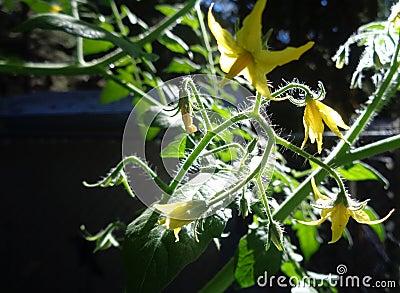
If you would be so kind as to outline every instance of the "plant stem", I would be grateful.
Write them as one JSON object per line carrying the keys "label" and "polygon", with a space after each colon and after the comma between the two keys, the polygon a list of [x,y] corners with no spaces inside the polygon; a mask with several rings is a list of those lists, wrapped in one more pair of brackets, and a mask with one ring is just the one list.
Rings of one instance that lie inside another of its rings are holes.
{"label": "plant stem", "polygon": [[[108,182],[113,179],[116,178],[126,165],[130,163],[133,163],[137,165],[143,169],[156,183],[163,191],[167,193],[168,191],[168,185],[144,162],[139,158],[135,156],[130,156],[125,158],[114,168],[110,174],[100,181],[96,183],[92,184],[86,183],[88,182],[83,182],[83,183],[86,187],[90,187],[103,186]],[[124,186],[126,187],[125,183]]]}
{"label": "plant stem", "polygon": [[[197,103],[200,109],[200,113],[204,121],[206,128],[207,132],[212,131],[212,125],[207,114],[206,109],[202,101],[199,93],[192,79],[191,78],[187,78],[184,82],[187,82],[191,89],[195,97]],[[185,84],[182,85],[185,86]]]}
{"label": "plant stem", "polygon": [[218,293],[223,292],[230,287],[230,286],[234,281],[234,274],[235,262],[233,257],[229,259],[229,260],[217,274],[197,293]]}
{"label": "plant stem", "polygon": [[345,164],[371,157],[388,151],[400,148],[400,134],[384,139],[378,141],[358,148],[350,151],[343,156],[337,159],[332,160],[332,164],[339,166],[345,165]]}
{"label": "plant stem", "polygon": [[259,198],[264,207],[266,211],[267,218],[271,224],[273,221],[273,219],[270,207],[269,208],[268,200],[266,196],[264,187],[261,180],[261,176],[257,176],[257,177],[254,181],[256,184],[259,191]]}
{"label": "plant stem", "polygon": [[228,128],[235,123],[242,120],[243,120],[249,117],[244,113],[239,113],[223,123],[212,131],[207,132],[193,151],[185,161],[173,180],[169,186],[169,194],[172,194],[178,186],[190,167],[198,157],[202,151],[206,148],[209,142],[219,133],[224,130]]}
{"label": "plant stem", "polygon": [[339,187],[342,194],[345,194],[345,188],[343,183],[340,177],[334,169],[317,158],[308,153],[282,138],[275,134],[275,139],[277,143],[283,146],[300,155],[306,159],[313,162],[322,168],[333,177],[336,181]]}
{"label": "plant stem", "polygon": [[242,154],[245,154],[246,152],[246,151],[240,144],[236,143],[230,143],[225,145],[224,145],[211,150],[203,153],[199,155],[199,157],[203,157],[222,151],[231,148],[235,148],[239,149]]}
{"label": "plant stem", "polygon": [[257,92],[256,99],[253,110],[253,113],[257,115],[259,113],[261,104],[262,96],[259,92]]}
{"label": "plant stem", "polygon": [[195,6],[194,5],[197,16],[200,27],[203,44],[207,51],[207,64],[210,69],[210,71],[212,75],[216,75],[214,61],[210,44],[209,35],[205,26],[204,23],[203,15],[200,6],[200,2],[199,0]]}
{"label": "plant stem", "polygon": [[[82,37],[76,37],[76,55],[77,61],[78,63],[83,65],[86,63],[84,59],[83,50],[83,41]],[[80,19],[79,15],[79,11],[78,4],[76,0],[72,0],[71,3],[71,8],[73,17],[79,20]]]}
{"label": "plant stem", "polygon": [[117,24],[118,28],[122,35],[126,35],[125,31],[125,27],[121,19],[121,16],[119,12],[115,2],[114,0],[111,0],[109,1],[111,9]]}
{"label": "plant stem", "polygon": [[[198,293],[215,293],[224,292],[228,288],[229,288],[234,281],[234,277],[235,261],[233,256],[224,266]],[[268,124],[263,117],[259,116],[259,113],[257,113],[254,118],[255,118],[267,134],[268,138],[268,142],[266,147],[261,161],[257,168],[244,180],[240,183],[235,185],[234,187],[237,191],[246,184],[256,176],[261,177],[261,174],[268,161],[269,156],[271,153],[275,141],[274,139],[275,135],[272,129]],[[268,204],[265,200],[265,204],[268,208]],[[231,188],[228,193],[233,192]],[[264,196],[265,198],[265,191]]]}
{"label": "plant stem", "polygon": [[264,118],[257,113],[256,114],[252,113],[254,119],[259,123],[266,133],[268,137],[267,145],[264,149],[264,152],[262,156],[261,161],[257,167],[243,180],[239,182],[237,182],[232,185],[225,191],[218,193],[216,193],[214,197],[206,203],[210,206],[222,200],[228,196],[238,191],[252,180],[257,176],[261,176],[266,167],[274,145],[275,143],[274,137],[274,133],[272,129],[265,120]]}

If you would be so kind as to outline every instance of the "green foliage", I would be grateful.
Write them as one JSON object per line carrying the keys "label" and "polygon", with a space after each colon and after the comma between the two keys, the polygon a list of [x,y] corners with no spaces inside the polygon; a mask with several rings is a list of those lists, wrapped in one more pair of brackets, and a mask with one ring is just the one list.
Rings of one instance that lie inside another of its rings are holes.
{"label": "green foliage", "polygon": [[[97,40],[89,39],[84,39],[83,42],[83,53],[85,56],[95,54],[106,52],[115,47],[114,44],[108,41]],[[111,25],[107,23],[100,23],[99,26],[100,27],[110,32],[114,32],[114,27]]]}
{"label": "green foliage", "polygon": [[[180,233],[180,241],[176,242],[172,231],[168,231],[157,224],[160,217],[158,213],[153,212],[148,209],[128,226],[124,243],[123,250],[124,257],[127,275],[127,292],[158,292],[168,284],[184,267],[197,259],[204,251],[212,239],[220,236],[224,229],[228,218],[226,214],[222,213],[201,220],[196,229],[194,223],[184,228]],[[198,240],[196,240],[196,231],[198,234]]]}
{"label": "green foliage", "polygon": [[265,223],[255,224],[251,225],[247,234],[241,238],[235,258],[236,262],[236,266],[234,274],[236,281],[241,288],[246,288],[255,285],[258,277],[266,272],[268,276],[274,275],[280,268],[282,256],[282,252],[278,250],[273,244],[267,249],[266,245],[271,237],[270,233],[269,224]]}
{"label": "green foliage", "polygon": [[129,55],[134,58],[141,57],[145,57],[145,58],[153,61],[157,59],[157,56],[143,52],[141,48],[134,43],[119,37],[101,27],[82,21],[70,16],[62,14],[41,14],[39,15],[35,15],[22,24],[16,29],[19,31],[26,31],[37,28],[63,31],[72,35],[93,40],[98,40],[109,41],[123,50]]}
{"label": "green foliage", "polygon": [[188,74],[194,72],[195,72],[200,69],[200,66],[194,63],[188,59],[186,58],[174,58],[169,65],[165,70],[166,72],[171,73],[179,73]]}
{"label": "green foliage", "polygon": [[[364,25],[339,48],[333,59],[338,69],[349,64],[350,45],[356,44],[364,50],[351,81],[350,87],[360,87],[365,84],[365,76],[370,75],[375,88],[368,102],[361,110],[345,136],[350,146],[342,141],[321,156],[310,154],[279,135],[265,120],[265,104],[270,103],[258,93],[254,101],[234,110],[226,104],[237,102],[229,90],[221,91],[220,84],[212,84],[207,89],[210,96],[224,99],[224,103],[215,98],[207,98],[196,92],[196,86],[190,78],[185,80],[192,88],[187,87],[190,114],[196,118],[198,131],[180,134],[160,152],[160,157],[178,159],[177,171],[171,182],[164,182],[146,162],[135,156],[125,158],[101,180],[93,184],[83,183],[88,187],[109,187],[121,185],[134,197],[123,169],[129,162],[138,165],[160,188],[165,197],[183,202],[201,199],[211,216],[194,221],[183,221],[179,242],[175,242],[174,230],[160,225],[161,216],[150,209],[146,210],[127,227],[121,222],[112,223],[94,236],[81,227],[86,239],[95,242],[95,252],[122,245],[127,277],[127,292],[156,292],[162,290],[186,266],[200,257],[213,239],[221,237],[229,217],[229,210],[224,207],[237,208],[243,217],[252,216],[254,220],[240,240],[234,256],[204,288],[203,292],[225,291],[234,281],[236,287],[247,288],[255,285],[258,277],[266,272],[270,277],[281,270],[284,274],[298,278],[312,275],[323,280],[326,276],[306,271],[300,262],[310,260],[320,248],[320,240],[317,227],[298,224],[293,219],[303,220],[320,217],[310,205],[311,179],[318,184],[328,177],[334,179],[340,190],[326,183],[326,194],[332,197],[333,205],[349,195],[342,179],[353,181],[376,180],[388,187],[390,182],[376,170],[361,160],[400,147],[400,136],[361,147],[354,146],[364,129],[399,90],[399,29],[394,16],[390,19]],[[16,63],[9,60],[0,61],[0,73],[91,75],[101,75],[106,79],[100,100],[104,104],[133,96],[138,125],[145,140],[150,141],[163,134],[163,130],[173,127],[183,130],[182,107],[170,112],[170,101],[177,101],[176,91],[163,92],[164,76],[198,73],[222,74],[215,62],[218,58],[215,43],[210,41],[204,15],[195,0],[175,5],[158,5],[154,8],[167,18],[163,20],[139,18],[127,5],[118,5],[113,1],[103,1],[110,15],[100,15],[89,2],[59,1],[61,12],[57,13],[49,2],[37,0],[23,0],[35,14],[16,29],[23,32],[37,28],[47,30],[59,30],[76,38],[76,58],[69,64]],[[272,100],[286,96],[291,104],[307,107],[307,98],[325,98],[325,88],[319,83],[319,92],[313,91],[309,86],[295,80],[270,92]],[[285,158],[289,152],[304,158],[312,166],[308,169],[290,167]],[[194,168],[204,174],[212,173],[203,184],[194,187],[188,178],[198,179],[198,175],[187,176]],[[298,240],[300,251],[290,243],[290,237],[282,234],[281,224],[290,225]],[[385,229],[382,224],[370,225],[381,241],[385,241]],[[157,63],[157,47],[162,47],[168,62],[161,66]],[[364,209],[371,220],[380,219],[374,210],[368,206]],[[274,35],[270,29],[261,41],[267,51],[267,40]],[[152,87],[158,92],[158,100],[145,93]],[[6,1],[6,9],[13,10],[13,2]],[[117,237],[118,230],[126,230],[125,237]],[[186,40],[185,30],[192,32],[190,41]],[[252,88],[249,82],[239,78],[240,83]],[[264,136],[258,136],[254,128],[260,128]],[[219,117],[210,122],[209,112]],[[313,287],[306,287],[307,292],[317,292]],[[238,92],[238,86],[232,85],[231,90]],[[275,159],[272,164],[268,160],[272,155]],[[275,142],[284,148],[274,147]],[[73,12],[72,4],[77,4]],[[132,31],[139,32],[134,37]],[[338,117],[327,117],[334,120]]]}
{"label": "green foliage", "polygon": [[[300,247],[304,257],[308,261],[316,251],[317,252],[320,246],[319,236],[318,231],[318,227],[314,226],[308,226],[297,223],[292,225],[292,229],[296,231],[296,235],[299,241]],[[296,219],[305,220],[304,216],[300,210],[295,212],[294,218]]]}
{"label": "green foliage", "polygon": [[182,134],[182,135],[177,136],[175,140],[169,144],[161,151],[160,156],[163,158],[176,158],[181,159],[185,157],[185,153],[186,143],[187,138],[186,134]]}
{"label": "green foliage", "polygon": [[86,230],[85,226],[81,225],[81,230],[84,236],[87,241],[95,242],[95,246],[94,253],[99,251],[106,250],[112,247],[120,248],[120,242],[124,239],[120,237],[116,237],[112,234],[117,230],[121,230],[125,233],[126,228],[125,224],[119,221],[111,223],[103,230],[94,235],[92,235]]}
{"label": "green foliage", "polygon": [[[53,12],[54,9],[57,13],[59,9],[67,13],[70,13],[71,9],[70,5],[70,1],[66,0],[61,0],[56,2],[52,2],[39,0],[22,0],[20,1],[28,5],[33,12],[38,13],[44,13]],[[9,2],[15,2],[13,1],[6,1],[6,5],[11,11],[14,5]]]}
{"label": "green foliage", "polygon": [[367,164],[362,162],[357,162],[355,163],[351,163],[337,169],[342,177],[348,180],[355,181],[371,180],[375,180],[379,181],[383,184],[385,188],[389,188],[389,183],[387,179],[380,173],[375,169]]}
{"label": "green foliage", "polygon": [[[383,224],[379,223],[381,224],[377,224],[371,225],[370,226],[378,236],[381,241],[384,242],[386,237],[385,229],[384,228]],[[378,220],[379,218],[378,214],[376,213],[372,207],[368,206],[365,208],[365,212],[367,213],[371,220]]]}

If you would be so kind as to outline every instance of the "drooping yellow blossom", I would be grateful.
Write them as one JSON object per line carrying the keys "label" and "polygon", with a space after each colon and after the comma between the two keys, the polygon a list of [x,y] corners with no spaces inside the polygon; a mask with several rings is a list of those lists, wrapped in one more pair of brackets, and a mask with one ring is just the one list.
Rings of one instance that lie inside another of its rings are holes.
{"label": "drooping yellow blossom", "polygon": [[207,209],[205,201],[199,200],[193,200],[185,202],[180,202],[168,204],[156,204],[152,206],[156,209],[167,216],[158,222],[159,225],[163,225],[165,229],[174,231],[175,238],[175,242],[179,242],[179,233],[183,226],[188,224],[193,221],[198,219]]}
{"label": "drooping yellow blossom", "polygon": [[[385,217],[379,220],[370,220],[369,215],[363,210],[367,203],[358,203],[348,198],[346,201],[348,206],[345,205],[344,200],[336,201],[320,193],[316,186],[314,179],[311,180],[312,186],[317,203],[319,203],[318,207],[322,209],[321,214],[321,219],[313,221],[308,221],[295,220],[300,223],[307,225],[319,225],[328,219],[331,221],[332,239],[329,243],[336,243],[341,237],[350,217],[351,217],[359,223],[371,225],[381,223],[389,218],[394,211],[394,209],[389,212]],[[349,205],[353,202],[354,206]],[[323,208],[325,204],[326,208]]]}
{"label": "drooping yellow blossom", "polygon": [[266,0],[258,0],[255,5],[251,13],[244,19],[242,28],[236,34],[236,39],[216,21],[212,13],[212,9],[213,5],[209,8],[208,17],[209,28],[217,41],[218,48],[221,54],[220,61],[220,66],[223,72],[227,73],[226,78],[231,79],[238,75],[242,75],[264,96],[271,99],[271,95],[267,83],[266,74],[270,72],[277,67],[298,59],[301,55],[312,47],[315,42],[309,42],[302,46],[298,47],[288,47],[281,51],[271,51],[263,48],[262,39],[262,14],[266,4]]}
{"label": "drooping yellow blossom", "polygon": [[[186,106],[185,102],[186,103],[185,99],[182,99],[181,107],[182,121],[184,123],[185,131],[190,134],[194,133],[197,131],[197,127],[193,124],[193,117],[190,110],[190,105]],[[188,112],[187,107],[189,107],[189,111]]]}
{"label": "drooping yellow blossom", "polygon": [[304,148],[305,144],[309,136],[311,143],[317,142],[318,153],[321,153],[322,149],[322,135],[324,130],[324,126],[323,122],[339,137],[347,142],[339,130],[338,127],[348,130],[349,126],[346,125],[339,114],[335,110],[319,101],[310,98],[306,100],[306,104],[304,112],[303,120],[303,124],[305,129],[305,137],[302,144],[301,148]]}
{"label": "drooping yellow blossom", "polygon": [[57,13],[63,10],[63,8],[59,5],[55,4],[52,4],[50,8],[50,12],[53,13]]}

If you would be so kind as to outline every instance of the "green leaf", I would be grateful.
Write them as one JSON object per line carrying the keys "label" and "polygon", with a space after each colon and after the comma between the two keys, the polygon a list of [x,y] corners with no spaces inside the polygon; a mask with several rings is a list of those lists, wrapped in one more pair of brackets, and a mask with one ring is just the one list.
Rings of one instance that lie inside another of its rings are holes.
{"label": "green leaf", "polygon": [[176,117],[172,116],[171,112],[164,111],[162,106],[149,106],[151,107],[147,108],[145,112],[140,111],[141,115],[141,120],[144,125],[151,126],[151,127],[168,128],[176,123],[177,119]]}
{"label": "green leaf", "polygon": [[[88,55],[95,54],[105,52],[113,48],[114,44],[110,42],[106,41],[99,40],[83,39],[83,53],[86,57]],[[100,23],[99,26],[107,30],[108,31],[113,32],[114,30],[113,26],[107,23]]]}
{"label": "green leaf", "polygon": [[194,223],[184,226],[179,234],[180,238],[180,242],[175,242],[173,231],[169,231],[158,225],[159,214],[155,213],[148,209],[128,226],[123,247],[123,255],[125,264],[127,280],[127,293],[151,292],[160,292],[167,284],[171,282],[180,271],[186,266],[197,259],[204,251],[207,247],[212,239],[220,236],[224,229],[227,221],[227,216],[222,213],[205,218],[201,224],[199,224],[197,229],[199,242],[197,242],[194,235]]}
{"label": "green leaf", "polygon": [[142,136],[146,141],[150,141],[156,137],[160,131],[161,130],[159,127],[155,126],[150,126],[154,115],[149,115],[150,113],[151,104],[140,98],[135,98],[134,100],[135,110],[138,114],[136,119]]}
{"label": "green leaf", "polygon": [[6,11],[13,11],[15,3],[14,4],[14,0],[4,0],[4,4],[6,9],[8,10]]}
{"label": "green leaf", "polygon": [[[158,5],[154,8],[166,16],[169,17],[178,12],[182,7],[180,4],[173,6],[166,4],[162,5]],[[189,13],[182,17],[180,24],[184,24],[190,27],[195,31],[199,28],[199,23],[197,19],[193,14]]]}
{"label": "green leaf", "polygon": [[241,288],[245,288],[255,285],[258,277],[266,272],[269,277],[274,274],[280,269],[282,256],[282,252],[276,249],[275,245],[271,245],[267,251],[266,249],[266,245],[268,241],[268,227],[265,225],[261,225],[256,227],[252,224],[249,228],[248,234],[242,237],[239,243],[237,252],[235,257],[236,265],[234,275],[237,282]]}
{"label": "green leaf", "polygon": [[102,104],[106,104],[114,102],[127,97],[130,93],[130,91],[124,87],[117,83],[112,80],[108,79],[110,80],[107,80],[103,89],[100,97],[100,101]]}
{"label": "green leaf", "polygon": [[126,225],[119,221],[113,222],[115,223],[110,223],[106,228],[100,231],[96,235],[91,235],[86,229],[83,224],[80,228],[81,230],[84,235],[83,235],[87,241],[95,242],[96,246],[95,245],[94,253],[102,250],[106,250],[112,247],[120,248],[120,243],[118,242],[123,239],[119,239],[114,236],[113,233],[116,230],[121,230],[126,231]]}
{"label": "green leaf", "polygon": [[293,279],[296,283],[296,285],[298,281],[296,280],[300,280],[302,279],[302,275],[298,272],[296,266],[293,262],[294,261],[288,261],[284,263],[283,263],[281,267],[282,272],[286,274],[289,277],[294,277]]}
{"label": "green leaf", "polygon": [[[104,87],[100,97],[100,101],[102,104],[106,104],[114,102],[127,97],[130,93],[129,90],[118,83],[108,78]],[[135,80],[133,78],[132,72],[132,68],[127,67],[124,69],[118,69],[117,71],[118,77],[121,81],[133,84],[135,84]]]}
{"label": "green leaf", "polygon": [[169,31],[168,30],[164,32],[166,33],[159,36],[158,40],[159,42],[171,51],[176,53],[187,54],[191,60],[193,58],[193,54],[190,50],[189,46],[181,38]]}
{"label": "green leaf", "polygon": [[160,153],[161,158],[176,158],[180,159],[185,157],[185,151],[187,136],[186,134],[182,134],[178,136],[177,136],[174,141],[168,144],[167,147],[162,150],[161,155]]}
{"label": "green leaf", "polygon": [[97,182],[92,184],[88,183],[85,181],[83,182],[83,186],[91,188],[96,187],[100,187],[104,188],[116,186],[122,184],[130,196],[135,197],[135,196],[128,183],[128,180],[126,175],[123,169],[124,163],[122,160],[117,166],[118,167],[113,168],[106,176]]}
{"label": "green leaf", "polygon": [[[309,260],[314,253],[317,252],[320,246],[320,242],[318,240],[319,237],[318,232],[318,226],[308,226],[297,223],[291,226],[293,230],[295,230],[299,241],[300,247],[306,260]],[[295,218],[301,220],[305,220],[302,212],[299,210],[295,212]]]}
{"label": "green leaf", "polygon": [[174,58],[165,70],[165,72],[170,73],[183,73],[188,74],[196,71],[200,69],[201,67],[193,62],[186,58]]}
{"label": "green leaf", "polygon": [[36,13],[41,13],[52,12],[53,8],[53,5],[57,5],[56,4],[45,1],[39,0],[22,0],[20,1],[28,5],[31,10]]}
{"label": "green leaf", "polygon": [[156,55],[143,52],[138,45],[116,35],[100,27],[77,19],[68,15],[62,14],[56,14],[46,13],[44,14],[39,14],[32,17],[20,25],[17,29],[19,31],[27,31],[36,28],[63,31],[72,35],[73,35],[88,39],[109,41],[119,47],[133,58],[144,57],[153,61],[157,60]]}
{"label": "green leaf", "polygon": [[113,48],[115,46],[111,42],[99,40],[97,40],[83,39],[83,54],[86,56],[99,53],[105,52]]}
{"label": "green leaf", "polygon": [[389,187],[389,183],[387,179],[380,173],[375,169],[367,164],[362,162],[354,162],[356,163],[349,164],[342,167],[338,168],[338,172],[339,170],[341,176],[348,180],[355,181],[371,180],[375,180],[379,181],[383,184],[384,184],[385,189]]}
{"label": "green leaf", "polygon": [[191,45],[190,48],[191,51],[194,52],[201,54],[203,57],[207,59],[208,55],[208,51],[202,46],[198,44],[194,44],[196,45]]}

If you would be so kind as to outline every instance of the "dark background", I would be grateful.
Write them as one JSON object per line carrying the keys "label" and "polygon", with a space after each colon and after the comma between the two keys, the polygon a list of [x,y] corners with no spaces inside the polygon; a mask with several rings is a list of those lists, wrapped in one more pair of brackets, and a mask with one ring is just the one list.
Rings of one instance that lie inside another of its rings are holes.
{"label": "dark background", "polygon": [[[2,185],[1,194],[3,199],[1,224],[3,261],[4,267],[2,292],[123,292],[124,276],[121,254],[118,249],[93,254],[94,245],[84,240],[79,228],[83,223],[90,232],[97,232],[111,222],[118,220],[128,223],[133,220],[143,206],[137,201],[130,198],[122,188],[105,189],[84,187],[81,181],[95,182],[121,159],[121,144],[123,128],[131,108],[129,98],[105,107],[98,103],[103,80],[97,76],[65,77],[43,77],[0,75],[0,176]],[[345,121],[349,121],[354,110],[367,99],[369,88],[348,90],[351,74],[355,67],[360,50],[353,47],[350,66],[338,71],[330,59],[338,48],[361,24],[386,17],[392,1],[342,1],[281,1],[269,0],[264,15],[264,28],[275,28],[269,43],[272,49],[278,50],[288,45],[299,46],[311,39],[316,42],[315,47],[296,62],[277,69],[268,76],[275,87],[282,83],[282,76],[286,81],[301,76],[301,80],[316,87],[318,79],[324,81],[328,94],[325,102],[342,113]],[[323,245],[305,266],[309,270],[325,273],[335,273],[337,264],[346,264],[351,274],[370,275],[376,279],[399,280],[400,249],[399,244],[399,216],[397,211],[387,225],[388,239],[383,246],[368,226],[355,224],[351,220],[348,226],[354,238],[354,246],[349,248],[343,239],[335,246],[327,244],[330,236],[329,223],[320,228]],[[17,56],[23,60],[40,61],[69,61],[74,44],[64,33],[36,31],[21,35],[10,33],[12,29],[28,17],[30,11],[23,3],[13,12],[1,11],[0,24],[1,56]],[[242,221],[235,216],[229,223],[227,230],[233,232],[229,238],[222,240],[222,252],[218,253],[212,244],[207,251],[197,262],[185,269],[165,291],[170,292],[196,291],[210,279],[233,253],[238,241],[245,230]],[[400,181],[399,150],[366,160],[386,176],[392,184],[388,190],[384,190],[381,184],[374,182],[351,184],[352,191],[362,199],[371,198],[372,205],[381,217],[392,208],[399,210]],[[370,130],[358,143],[364,144],[400,131],[399,112],[400,104],[398,97],[377,117]],[[270,107],[271,120],[297,141],[302,140],[302,111],[284,103],[276,103]],[[235,16],[244,17],[250,10],[252,1],[215,1],[230,9],[218,17],[228,25]],[[133,1],[128,3],[138,16],[155,23],[160,16],[151,9],[153,1]],[[175,76],[162,72],[171,57],[155,45],[155,50],[163,57],[156,63],[164,80]],[[302,166],[302,161],[288,153],[289,165]],[[250,288],[246,292],[266,291],[262,288]],[[362,292],[343,289],[339,292]],[[204,12],[209,2],[204,1]]]}

